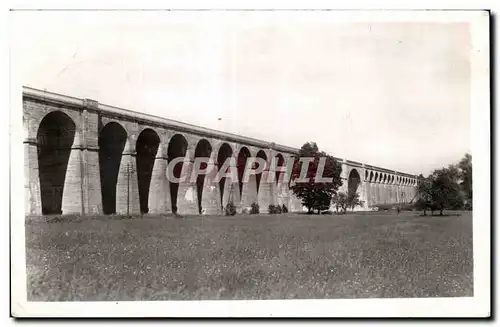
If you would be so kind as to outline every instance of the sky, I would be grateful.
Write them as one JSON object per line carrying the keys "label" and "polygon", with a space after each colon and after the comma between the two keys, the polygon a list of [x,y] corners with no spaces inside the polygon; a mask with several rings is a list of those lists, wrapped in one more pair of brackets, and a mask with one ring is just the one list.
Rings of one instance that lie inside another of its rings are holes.
{"label": "sky", "polygon": [[470,148],[470,41],[469,26],[465,23],[419,22],[337,22],[331,19],[298,19],[294,16],[277,18],[271,14],[262,15],[237,13],[182,15],[167,12],[138,20],[132,18],[131,13],[113,13],[112,17],[91,12],[78,13],[23,12],[12,15],[11,74],[16,74],[24,85],[77,97],[94,99],[102,103],[299,148],[304,142],[313,141],[323,150],[335,156],[408,173],[426,175],[432,170],[457,162]]}

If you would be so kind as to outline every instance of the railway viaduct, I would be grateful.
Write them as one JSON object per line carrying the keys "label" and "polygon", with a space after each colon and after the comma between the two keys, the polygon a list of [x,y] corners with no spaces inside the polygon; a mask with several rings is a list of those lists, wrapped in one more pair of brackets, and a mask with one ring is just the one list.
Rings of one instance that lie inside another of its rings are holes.
{"label": "railway viaduct", "polygon": [[[269,182],[258,174],[251,177],[248,183],[232,182],[229,178],[214,183],[208,175],[201,175],[195,182],[189,181],[174,183],[166,179],[165,170],[168,162],[180,157],[179,173],[188,173],[196,157],[210,157],[209,165],[220,166],[228,157],[236,160],[239,180],[243,172],[244,165],[250,157],[259,157],[269,161],[274,157],[280,165],[285,157],[296,156],[298,149],[131,111],[99,103],[95,100],[75,98],[23,86],[23,110],[25,174],[25,215],[66,214],[88,215],[103,214],[176,213],[183,214],[222,214],[222,208],[231,198],[240,212],[254,202],[258,202],[262,213],[267,211],[269,204],[285,204],[292,211],[302,210],[302,205],[289,189],[286,182]],[[366,209],[377,204],[390,204],[410,201],[416,194],[417,176],[338,158],[342,165],[343,191],[352,188],[358,191]]]}

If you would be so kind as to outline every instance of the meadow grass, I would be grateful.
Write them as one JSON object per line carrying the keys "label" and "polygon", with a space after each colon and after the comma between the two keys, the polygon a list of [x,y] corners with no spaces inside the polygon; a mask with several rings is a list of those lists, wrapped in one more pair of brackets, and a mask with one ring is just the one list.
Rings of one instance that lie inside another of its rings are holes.
{"label": "meadow grass", "polygon": [[178,218],[159,216],[146,216],[123,219],[119,217],[77,217],[56,220],[50,223],[34,220],[27,221],[26,228],[27,289],[29,301],[108,300],[175,300],[361,298],[473,296],[472,216],[470,212],[452,216],[423,217],[414,212],[404,212],[400,214],[378,212],[341,215],[305,215],[292,213],[275,215],[198,216]]}

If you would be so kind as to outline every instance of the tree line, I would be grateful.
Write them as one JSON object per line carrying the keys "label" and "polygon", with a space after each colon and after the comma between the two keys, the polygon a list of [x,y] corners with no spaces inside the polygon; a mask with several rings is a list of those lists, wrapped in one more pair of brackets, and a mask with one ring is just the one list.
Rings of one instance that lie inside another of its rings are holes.
{"label": "tree line", "polygon": [[[346,193],[338,191],[342,183],[341,174],[342,166],[334,157],[320,150],[315,142],[307,142],[300,149],[298,158],[294,163],[291,176],[291,184],[290,188],[297,197],[302,200],[302,205],[306,207],[309,213],[320,213],[326,210],[333,204],[337,211],[344,213],[349,209],[353,210],[357,206],[362,206],[363,202],[356,190],[350,189]],[[438,211],[441,216],[444,210],[472,210],[472,156],[467,153],[458,163],[444,168],[434,170],[429,176],[425,178],[422,174],[418,177],[417,194],[417,199],[414,206],[415,209],[424,211],[424,216],[429,211]],[[304,162],[299,159],[299,158],[314,158],[308,162]],[[321,160],[323,160],[324,165],[323,169],[319,169]]]}
{"label": "tree line", "polygon": [[457,163],[444,168],[434,170],[429,176],[425,177],[421,174],[418,179],[416,209],[423,210],[425,216],[429,210],[432,214],[437,210],[441,216],[444,210],[462,210],[460,209],[472,210],[473,187],[472,184],[472,156],[468,153]]}

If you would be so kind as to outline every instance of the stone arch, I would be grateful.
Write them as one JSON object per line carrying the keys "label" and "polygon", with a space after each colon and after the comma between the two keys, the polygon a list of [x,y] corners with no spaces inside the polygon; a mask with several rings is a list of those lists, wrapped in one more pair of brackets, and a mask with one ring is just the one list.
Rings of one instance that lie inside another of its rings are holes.
{"label": "stone arch", "polygon": [[276,160],[276,169],[275,175],[276,173],[275,180],[276,178],[276,183],[277,185],[279,181],[280,183],[280,179],[284,174],[285,173],[280,171],[282,168],[284,164],[284,158],[282,154],[280,153],[279,153],[275,156]]}
{"label": "stone arch", "polygon": [[[188,146],[187,139],[181,134],[176,134],[171,137],[168,145],[167,156],[167,162],[169,163],[169,167],[172,171],[172,175],[177,179],[181,177],[182,169],[183,171],[184,162],[182,161],[177,163],[174,167],[170,167],[170,163],[175,159],[180,157],[185,158]],[[171,180],[169,182],[170,188],[171,204],[173,213],[177,213],[177,198],[179,187],[179,182]]]}
{"label": "stone arch", "polygon": [[373,171],[370,172],[369,181],[372,182],[374,181],[374,175]]}
{"label": "stone arch", "polygon": [[[256,157],[259,158],[266,160],[266,164],[267,162],[268,158],[265,151],[263,150],[259,150],[257,153]],[[259,189],[262,175],[262,172],[256,174],[256,178],[257,194],[259,193]]]}
{"label": "stone arch", "polygon": [[378,172],[375,172],[374,178],[374,182],[378,182],[379,180]]}
{"label": "stone arch", "polygon": [[160,143],[160,138],[154,130],[150,128],[145,128],[140,133],[136,142],[136,161],[138,184],[140,208],[141,213],[148,213],[149,211],[148,203],[149,197],[149,191],[154,163]]}
{"label": "stone arch", "polygon": [[242,197],[243,187],[243,179],[246,165],[248,158],[252,156],[251,155],[250,150],[245,146],[244,146],[240,148],[237,159],[237,164],[238,182],[239,186],[240,198]]}
{"label": "stone arch", "polygon": [[[200,139],[197,143],[195,149],[194,156],[195,160],[202,157],[206,158],[210,158],[212,151],[212,147],[209,141],[205,139]],[[201,215],[203,209],[202,206],[202,201],[204,182],[206,174],[201,174],[201,173],[197,175],[196,185],[198,205],[198,210]],[[201,171],[207,169],[207,163],[202,162],[200,166]]]}
{"label": "stone arch", "polygon": [[351,192],[357,192],[358,189],[360,184],[361,184],[361,178],[359,172],[356,170],[358,169],[352,169],[349,174],[348,179],[348,193]]}
{"label": "stone arch", "polygon": [[[224,142],[220,146],[218,150],[217,157],[217,166],[219,170],[221,169],[226,161],[227,160],[232,157],[233,153],[233,149],[232,148],[228,143]],[[219,183],[219,184],[221,203],[224,208],[224,194],[226,179],[226,177],[221,177]],[[223,173],[227,173],[229,171],[225,170],[227,171]],[[227,169],[231,169],[229,166]]]}
{"label": "stone arch", "polygon": [[103,210],[103,214],[112,214],[116,213],[116,192],[118,177],[122,156],[127,140],[127,133],[123,126],[116,122],[108,122],[100,131],[98,140],[99,148],[99,163],[100,169],[101,191]]}
{"label": "stone arch", "polygon": [[67,114],[61,111],[53,111],[44,116],[38,127],[37,136],[37,150],[41,198],[42,214],[62,214],[62,207],[64,187],[72,146],[75,140],[76,130],[76,124]]}

